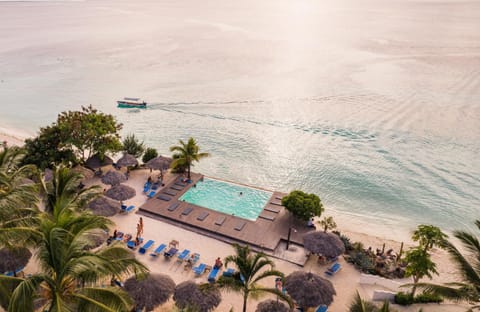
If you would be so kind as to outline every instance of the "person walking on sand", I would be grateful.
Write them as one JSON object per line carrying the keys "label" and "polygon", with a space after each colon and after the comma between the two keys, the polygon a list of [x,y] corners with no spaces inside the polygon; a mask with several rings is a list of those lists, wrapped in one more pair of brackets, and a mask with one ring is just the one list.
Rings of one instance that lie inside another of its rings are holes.
{"label": "person walking on sand", "polygon": [[140,232],[143,236],[144,225],[143,222],[143,218],[141,217],[140,216],[139,221]]}

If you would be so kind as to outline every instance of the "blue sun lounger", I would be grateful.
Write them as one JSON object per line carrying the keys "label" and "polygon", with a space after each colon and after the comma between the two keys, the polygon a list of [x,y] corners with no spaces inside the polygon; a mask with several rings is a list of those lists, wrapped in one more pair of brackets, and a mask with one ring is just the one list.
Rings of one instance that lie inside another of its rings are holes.
{"label": "blue sun lounger", "polygon": [[156,192],[157,191],[154,190],[150,191],[151,192],[147,195],[149,198],[153,198]]}
{"label": "blue sun lounger", "polygon": [[131,205],[125,208],[122,207],[121,212],[128,213],[134,210],[135,206],[133,205]]}
{"label": "blue sun lounger", "polygon": [[233,275],[235,272],[236,271],[232,268],[228,268],[227,270],[223,272],[222,276],[229,277],[233,276]]}
{"label": "blue sun lounger", "polygon": [[328,311],[328,307],[325,305],[320,305],[315,312],[326,312]]}
{"label": "blue sun lounger", "polygon": [[185,260],[190,253],[191,252],[187,249],[183,250],[179,255],[178,253],[177,260],[179,262],[181,262]]}
{"label": "blue sun lounger", "polygon": [[198,266],[193,268],[194,273],[198,276],[202,275],[205,271],[207,266],[205,263],[202,263]]}
{"label": "blue sun lounger", "polygon": [[148,182],[146,182],[144,186],[143,192],[146,193],[148,192],[151,186],[152,185]]}
{"label": "blue sun lounger", "polygon": [[336,262],[337,263],[334,263],[331,267],[326,270],[328,271],[325,271],[325,274],[332,276],[336,273],[341,269],[341,267],[340,263]]}
{"label": "blue sun lounger", "polygon": [[139,248],[139,253],[141,254],[145,254],[147,250],[151,248],[153,246],[154,242],[153,240],[151,240],[147,241],[143,246]]}
{"label": "blue sun lounger", "polygon": [[208,282],[212,283],[215,282],[219,271],[220,271],[220,268],[213,267],[208,277]]}
{"label": "blue sun lounger", "polygon": [[158,246],[150,255],[151,256],[156,257],[162,253],[166,248],[167,247],[166,244],[162,244]]}

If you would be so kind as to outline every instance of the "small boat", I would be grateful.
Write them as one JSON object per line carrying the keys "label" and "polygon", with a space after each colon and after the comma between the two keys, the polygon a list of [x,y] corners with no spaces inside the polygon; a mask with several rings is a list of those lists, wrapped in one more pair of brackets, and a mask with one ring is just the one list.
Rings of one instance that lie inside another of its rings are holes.
{"label": "small boat", "polygon": [[139,98],[132,98],[126,97],[122,100],[118,100],[117,103],[119,107],[138,107],[145,108],[147,105],[147,103]]}

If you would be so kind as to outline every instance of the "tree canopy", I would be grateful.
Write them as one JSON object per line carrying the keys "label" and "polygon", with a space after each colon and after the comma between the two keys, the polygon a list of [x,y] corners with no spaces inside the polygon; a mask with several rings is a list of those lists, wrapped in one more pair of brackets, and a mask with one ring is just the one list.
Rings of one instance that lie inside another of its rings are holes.
{"label": "tree canopy", "polygon": [[128,154],[132,155],[136,158],[140,158],[145,150],[145,145],[143,141],[141,141],[137,138],[136,138],[134,134],[130,134],[122,141],[123,147],[123,151],[127,153]]}
{"label": "tree canopy", "polygon": [[431,259],[430,255],[425,250],[419,247],[407,251],[405,258],[406,263],[407,261],[407,266],[405,270],[405,277],[412,277],[414,283],[412,289],[412,296],[414,296],[418,281],[422,278],[426,276],[432,279],[432,273],[438,274],[435,263]]}
{"label": "tree canopy", "polygon": [[419,225],[412,235],[412,239],[419,242],[419,245],[426,251],[430,250],[435,245],[441,247],[443,246],[445,241],[448,236],[441,231],[438,227],[431,225]]}
{"label": "tree canopy", "polygon": [[170,147],[170,151],[174,152],[173,159],[172,168],[183,167],[187,168],[187,178],[190,179],[191,177],[191,173],[190,169],[194,161],[198,161],[203,158],[211,156],[210,154],[205,152],[200,152],[200,148],[197,144],[196,140],[194,138],[190,137],[186,144],[183,140],[179,140],[179,145]]}
{"label": "tree canopy", "polygon": [[311,218],[315,216],[320,216],[324,209],[320,199],[317,195],[304,193],[304,192],[299,190],[295,190],[288,195],[282,198],[282,205],[296,217],[302,220],[307,221]]}

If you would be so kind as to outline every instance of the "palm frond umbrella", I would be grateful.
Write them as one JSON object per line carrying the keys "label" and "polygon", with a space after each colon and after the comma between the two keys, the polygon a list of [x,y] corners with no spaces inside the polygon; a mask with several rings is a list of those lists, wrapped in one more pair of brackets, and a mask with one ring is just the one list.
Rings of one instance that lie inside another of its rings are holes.
{"label": "palm frond umbrella", "polygon": [[152,170],[160,170],[161,176],[163,176],[163,171],[168,169],[170,166],[173,160],[171,158],[162,156],[157,157],[150,160],[146,163],[146,167],[151,169]]}
{"label": "palm frond umbrella", "polygon": [[330,305],[333,301],[333,296],[337,294],[332,284],[330,281],[310,272],[300,271],[295,271],[286,277],[285,282],[285,286],[286,290],[290,296],[296,303],[298,305],[306,310],[307,308],[316,307],[320,305]]}
{"label": "palm frond umbrella", "polygon": [[211,284],[207,284],[199,285],[192,281],[186,281],[177,285],[173,298],[177,307],[181,309],[185,309],[189,307],[195,308],[200,312],[208,312],[213,310],[220,304],[221,300],[221,294],[218,288]]}
{"label": "palm frond umbrella", "polygon": [[286,312],[290,311],[289,307],[282,303],[274,300],[267,300],[260,302],[257,306],[255,312]]}
{"label": "palm frond umbrella", "polygon": [[134,166],[138,165],[138,160],[132,155],[127,153],[123,153],[125,154],[117,161],[117,165],[120,166],[125,167]]}
{"label": "palm frond umbrella", "polygon": [[106,196],[115,200],[122,201],[127,200],[134,197],[136,195],[136,191],[132,187],[122,184],[117,185],[113,186],[105,192],[105,196]]}
{"label": "palm frond umbrella", "polygon": [[102,161],[98,155],[98,154],[95,155],[86,160],[85,165],[86,167],[94,170],[100,168],[104,166],[111,165],[113,164],[113,160],[109,157],[105,155]]}
{"label": "palm frond umbrella", "polygon": [[86,237],[88,241],[88,242],[84,249],[88,250],[93,249],[102,245],[102,243],[106,241],[108,237],[108,233],[102,230],[96,230],[86,234]]}
{"label": "palm frond umbrella", "polygon": [[146,309],[146,311],[151,311],[168,300],[175,290],[175,283],[168,275],[162,274],[149,274],[143,279],[137,279],[136,277],[132,277],[127,280],[124,285],[125,290],[127,291],[134,301],[137,309]]}
{"label": "palm frond umbrella", "polygon": [[312,252],[312,253],[319,254],[328,258],[335,258],[344,253],[345,252],[345,248],[344,244],[338,235],[331,233],[327,233],[319,231],[309,233],[304,236],[304,248]]}
{"label": "palm frond umbrella", "polygon": [[101,179],[102,183],[114,186],[126,181],[126,177],[122,172],[115,170],[109,170],[108,172],[103,175]]}
{"label": "palm frond umbrella", "polygon": [[120,212],[120,207],[119,203],[115,201],[104,196],[101,196],[91,201],[87,207],[91,210],[93,214],[101,216],[112,216]]}
{"label": "palm frond umbrella", "polygon": [[78,173],[82,175],[83,175],[84,179],[90,179],[94,177],[94,172],[90,169],[87,168],[80,165],[78,165],[74,167],[73,166],[72,171],[73,171]]}
{"label": "palm frond umbrella", "polygon": [[0,249],[0,273],[15,271],[26,266],[32,255],[29,249],[24,247],[18,247],[13,249],[5,248]]}

